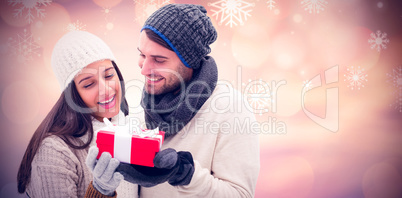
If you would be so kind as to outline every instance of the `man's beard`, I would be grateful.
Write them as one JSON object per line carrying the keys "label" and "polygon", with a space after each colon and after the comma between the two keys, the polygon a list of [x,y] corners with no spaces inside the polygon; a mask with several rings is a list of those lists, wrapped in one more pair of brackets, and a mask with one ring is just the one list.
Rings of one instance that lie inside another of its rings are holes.
{"label": "man's beard", "polygon": [[[161,95],[172,92],[175,93],[182,89],[182,85],[183,87],[185,85],[181,83],[180,80],[176,79],[172,84],[165,84],[159,88],[157,89],[152,85],[147,85],[149,84],[144,85],[146,86],[145,90],[148,94],[153,95]],[[166,78],[165,81],[166,83]],[[184,90],[184,87],[183,88]]]}
{"label": "man's beard", "polygon": [[[164,84],[157,90],[155,89],[153,85],[144,84],[146,85],[145,90],[148,94],[155,95],[162,95],[167,93],[171,93],[171,92],[175,94],[179,92],[180,90],[184,90],[186,85],[185,84],[191,80],[192,76],[188,72],[183,64],[180,64],[178,68],[177,75],[173,75],[167,76],[170,78],[164,78]],[[167,84],[169,79],[170,84]]]}

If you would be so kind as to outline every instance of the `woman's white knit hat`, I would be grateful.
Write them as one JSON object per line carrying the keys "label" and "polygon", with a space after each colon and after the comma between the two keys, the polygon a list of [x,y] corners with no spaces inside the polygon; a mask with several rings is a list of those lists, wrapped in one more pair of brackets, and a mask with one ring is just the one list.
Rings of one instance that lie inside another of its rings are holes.
{"label": "woman's white knit hat", "polygon": [[115,58],[111,50],[104,41],[103,41],[98,37],[88,32],[82,31],[71,31],[64,35],[56,44],[53,50],[51,60],[51,65],[60,85],[62,92],[67,88],[69,84],[80,71],[88,65],[95,62],[103,60],[110,60],[114,62]]}

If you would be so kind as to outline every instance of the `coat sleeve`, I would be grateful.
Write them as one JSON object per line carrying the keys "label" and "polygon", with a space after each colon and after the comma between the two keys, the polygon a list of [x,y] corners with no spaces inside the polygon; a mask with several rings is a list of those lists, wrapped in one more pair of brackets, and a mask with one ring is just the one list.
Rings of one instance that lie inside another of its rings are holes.
{"label": "coat sleeve", "polygon": [[78,191],[77,187],[80,179],[77,168],[79,161],[68,147],[60,138],[49,137],[44,139],[32,163],[32,169],[30,183],[27,191],[30,197],[79,197]]}
{"label": "coat sleeve", "polygon": [[97,190],[95,188],[92,183],[92,181],[89,185],[85,194],[85,198],[116,198],[117,196],[117,194],[115,190],[114,196],[108,196],[104,195]]}
{"label": "coat sleeve", "polygon": [[254,197],[254,193],[259,172],[260,167],[259,150],[259,140],[258,136],[260,131],[260,125],[256,120],[254,114],[243,108],[243,112],[229,112],[228,113],[216,115],[224,119],[219,119],[220,127],[215,146],[213,160],[211,170],[203,167],[195,160],[195,171],[192,179],[189,185],[178,187],[182,194],[186,194],[190,197]]}

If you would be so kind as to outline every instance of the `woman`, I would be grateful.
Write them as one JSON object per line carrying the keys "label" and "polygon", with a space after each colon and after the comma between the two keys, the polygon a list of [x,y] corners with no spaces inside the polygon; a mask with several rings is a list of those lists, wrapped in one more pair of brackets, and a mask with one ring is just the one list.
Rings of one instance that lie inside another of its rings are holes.
{"label": "woman", "polygon": [[[63,36],[57,43],[52,51],[52,66],[62,90],[62,94],[54,106],[36,130],[29,143],[18,172],[18,191],[22,193],[26,192],[29,197],[83,197],[88,189],[95,189],[102,192],[101,185],[93,185],[91,181],[94,177],[94,184],[98,178],[92,176],[93,167],[88,168],[85,163],[89,147],[95,144],[96,135],[94,131],[104,126],[102,119],[106,116],[113,124],[124,124],[126,115],[128,115],[128,106],[124,94],[124,80],[115,62],[113,54],[110,49],[101,39],[90,33],[81,31],[72,31]],[[117,184],[107,195],[116,196],[114,189],[119,186],[116,190],[120,197],[137,195],[137,185],[122,181],[122,175],[115,174]],[[115,163],[117,167],[118,162],[112,160],[109,154],[103,154],[99,162]]]}

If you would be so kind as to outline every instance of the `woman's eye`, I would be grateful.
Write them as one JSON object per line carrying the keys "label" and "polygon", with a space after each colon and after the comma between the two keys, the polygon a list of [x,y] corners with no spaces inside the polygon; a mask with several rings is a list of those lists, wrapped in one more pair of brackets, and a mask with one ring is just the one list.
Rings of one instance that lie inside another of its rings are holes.
{"label": "woman's eye", "polygon": [[111,74],[107,75],[106,74],[105,79],[107,79],[112,78],[114,75],[114,73]]}
{"label": "woman's eye", "polygon": [[91,83],[83,86],[84,88],[88,88],[94,84],[95,83]]}

